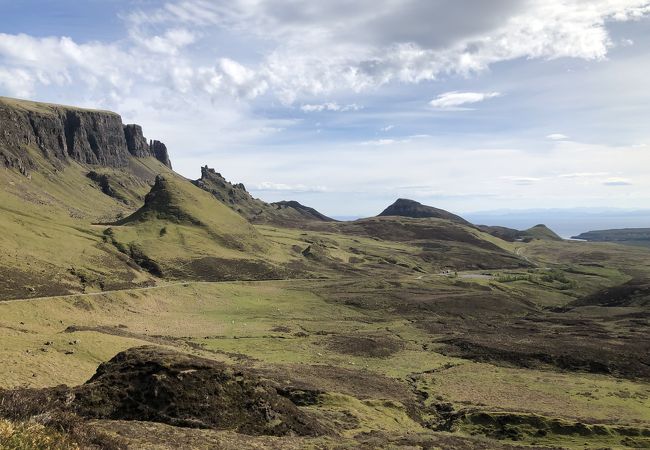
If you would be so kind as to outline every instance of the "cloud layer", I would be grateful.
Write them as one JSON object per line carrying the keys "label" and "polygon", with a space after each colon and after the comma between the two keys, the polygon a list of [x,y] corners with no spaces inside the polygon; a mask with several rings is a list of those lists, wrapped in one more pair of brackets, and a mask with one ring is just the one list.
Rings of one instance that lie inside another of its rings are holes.
{"label": "cloud layer", "polygon": [[[225,94],[240,98],[254,98],[270,92],[283,102],[292,102],[299,98],[325,95],[343,90],[364,91],[395,81],[413,83],[435,79],[444,74],[469,74],[483,71],[492,64],[519,58],[561,58],[603,59],[613,44],[606,28],[606,22],[636,20],[650,12],[650,2],[646,0],[592,0],[588,8],[579,0],[439,0],[424,2],[413,0],[363,0],[353,3],[343,0],[319,3],[290,0],[234,0],[230,1],[182,0],[133,11],[123,16],[129,39],[117,42],[78,42],[66,37],[37,38],[26,34],[0,34],[0,86],[10,94],[21,95],[33,92],[40,85],[81,83],[123,90],[139,83],[163,83],[177,91],[218,97]],[[264,49],[258,57],[243,62],[226,54],[215,39],[226,34],[237,34],[243,46],[260,45]],[[216,44],[215,51],[207,58],[194,58],[196,47]]]}

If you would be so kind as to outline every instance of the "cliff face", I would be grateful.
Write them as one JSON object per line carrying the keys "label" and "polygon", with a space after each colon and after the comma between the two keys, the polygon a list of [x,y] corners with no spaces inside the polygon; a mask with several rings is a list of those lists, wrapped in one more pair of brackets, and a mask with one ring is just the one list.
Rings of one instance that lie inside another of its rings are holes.
{"label": "cliff face", "polygon": [[172,168],[170,159],[169,158],[167,149],[165,145],[161,142],[156,140],[151,140],[149,147],[150,151],[150,155],[153,156],[168,167]]}
{"label": "cliff face", "polygon": [[142,127],[135,124],[124,125],[124,133],[128,150],[134,157],[144,157],[151,156],[150,148],[146,138],[143,135]]}
{"label": "cliff face", "polygon": [[139,125],[123,125],[120,115],[107,111],[85,110],[76,108],[38,103],[4,98],[0,98],[0,163],[26,174],[34,167],[27,148],[37,149],[51,162],[56,165],[61,165],[73,160],[85,164],[119,168],[127,165],[130,156],[139,157],[155,156],[166,165],[171,167],[166,149],[155,151],[148,145]]}

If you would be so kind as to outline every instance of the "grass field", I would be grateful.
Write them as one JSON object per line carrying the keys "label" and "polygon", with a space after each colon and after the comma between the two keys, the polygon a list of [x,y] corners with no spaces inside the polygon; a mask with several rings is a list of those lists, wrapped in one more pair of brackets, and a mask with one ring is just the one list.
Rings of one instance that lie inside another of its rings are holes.
{"label": "grass field", "polygon": [[[585,373],[559,372],[552,369],[522,369],[446,356],[436,351],[436,337],[398,312],[342,304],[332,292],[332,280],[189,283],[107,294],[0,303],[1,358],[12,370],[0,372],[0,387],[46,387],[60,384],[79,385],[89,378],[99,364],[128,347],[153,344],[231,363],[243,364],[277,377],[290,377],[303,372],[311,385],[328,391],[316,405],[305,407],[323,420],[343,425],[343,435],[349,439],[369,431],[406,434],[427,432],[425,424],[408,413],[415,408],[434,408],[433,404],[450,404],[454,411],[480,412],[494,416],[502,413],[527,414],[579,423],[647,429],[650,425],[650,383]],[[549,435],[543,438],[523,436],[524,442],[577,447],[621,444],[623,438],[613,433],[606,436]],[[412,282],[431,291],[446,289],[451,281],[442,276],[431,281],[419,280]],[[491,433],[469,421],[456,424],[456,434]],[[374,295],[371,282],[353,278],[358,290]],[[368,383],[377,385],[377,389],[368,388]]]}

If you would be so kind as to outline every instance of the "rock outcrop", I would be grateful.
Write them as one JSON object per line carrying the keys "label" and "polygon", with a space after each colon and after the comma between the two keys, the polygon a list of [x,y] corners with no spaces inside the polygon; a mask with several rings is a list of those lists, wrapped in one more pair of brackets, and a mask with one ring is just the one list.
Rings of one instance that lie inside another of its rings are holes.
{"label": "rock outcrop", "polygon": [[231,183],[225,179],[222,175],[211,168],[205,166],[201,168],[201,178],[193,182],[198,187],[210,193],[223,203],[250,220],[263,213],[268,206],[265,202],[252,197],[243,184],[237,184]]}
{"label": "rock outcrop", "polygon": [[130,154],[136,157],[144,157],[151,156],[150,146],[143,134],[142,127],[135,124],[124,125],[124,131],[127,147]]}
{"label": "rock outcrop", "polygon": [[250,221],[260,223],[269,223],[288,226],[294,226],[313,221],[334,221],[334,220],[309,207],[303,205],[295,201],[285,201],[274,203],[268,203],[253,197],[242,183],[232,183],[226,180],[222,175],[205,165],[201,170],[201,178],[193,182],[197,186],[206,191]]}
{"label": "rock outcrop", "polygon": [[[170,424],[175,426],[221,430],[229,430],[248,435],[296,436],[318,436],[335,434],[310,414],[302,410],[289,398],[290,394],[276,388],[274,383],[261,377],[250,369],[227,365],[223,363],[153,346],[127,349],[99,366],[94,376],[84,385],[71,389],[67,397],[72,399],[66,407],[86,418],[147,421]],[[51,395],[61,397],[66,395],[65,388],[61,387]]]}
{"label": "rock outcrop", "polygon": [[149,145],[150,151],[151,156],[153,156],[165,165],[170,168],[172,167],[171,164],[166,146],[161,142],[156,140],[152,140]]}
{"label": "rock outcrop", "polygon": [[153,156],[171,168],[166,148],[162,143],[155,141],[155,148],[151,148],[142,134],[141,126],[134,125],[123,125],[121,117],[115,113],[107,111],[91,110],[5,98],[0,98],[0,162],[6,167],[18,170],[25,175],[34,168],[34,152],[40,152],[50,163],[60,167],[72,160],[84,164],[118,168],[128,166],[130,156],[139,157]]}

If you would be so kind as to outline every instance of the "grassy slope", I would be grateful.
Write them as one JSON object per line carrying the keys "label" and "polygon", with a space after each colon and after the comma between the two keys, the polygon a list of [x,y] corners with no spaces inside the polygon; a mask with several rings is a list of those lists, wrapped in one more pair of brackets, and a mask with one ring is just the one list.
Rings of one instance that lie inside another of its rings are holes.
{"label": "grassy slope", "polygon": [[525,234],[535,239],[546,240],[559,241],[563,239],[553,231],[544,225],[539,224],[524,231]]}
{"label": "grassy slope", "polygon": [[254,227],[242,217],[204,191],[177,175],[168,175],[157,181],[145,205],[132,215],[110,227],[111,239],[118,248],[134,250],[149,261],[153,262],[167,278],[182,279],[202,279],[206,280],[283,278],[292,275],[284,266],[291,260],[287,250],[271,243]]}
{"label": "grassy slope", "polygon": [[[106,195],[85,176],[88,169],[74,163],[59,172],[36,155],[34,159],[40,162],[41,168],[28,178],[7,170],[0,170],[0,207],[2,214],[0,225],[0,246],[3,250],[0,254],[0,286],[3,298],[49,295],[100,287],[100,282],[107,289],[145,282],[150,277],[126,265],[123,256],[113,248],[103,243],[102,228],[90,225],[105,218],[128,214],[129,206]],[[146,182],[129,172],[115,171],[112,177],[126,186],[121,192],[134,203],[139,201],[149,189]],[[168,170],[153,159],[133,161],[132,172],[147,173],[152,178],[156,172]]]}
{"label": "grassy slope", "polygon": [[20,110],[37,112],[43,114],[55,114],[56,111],[64,108],[69,110],[92,111],[101,112],[109,114],[117,114],[111,111],[82,108],[74,106],[71,106],[32,101],[14,98],[0,96],[0,102],[10,106],[11,107]]}

